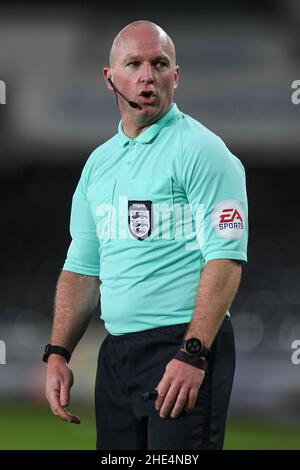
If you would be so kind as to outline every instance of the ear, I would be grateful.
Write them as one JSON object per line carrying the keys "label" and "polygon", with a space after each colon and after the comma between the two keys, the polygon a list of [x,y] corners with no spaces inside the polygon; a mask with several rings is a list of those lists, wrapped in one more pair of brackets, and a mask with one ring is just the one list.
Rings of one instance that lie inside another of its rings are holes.
{"label": "ear", "polygon": [[178,64],[175,69],[174,85],[174,90],[177,89],[179,80],[179,72],[180,70]]}
{"label": "ear", "polygon": [[106,85],[106,86],[110,91],[114,91],[112,87],[108,81],[108,78],[112,79],[112,76],[110,67],[104,67],[103,70],[103,74]]}

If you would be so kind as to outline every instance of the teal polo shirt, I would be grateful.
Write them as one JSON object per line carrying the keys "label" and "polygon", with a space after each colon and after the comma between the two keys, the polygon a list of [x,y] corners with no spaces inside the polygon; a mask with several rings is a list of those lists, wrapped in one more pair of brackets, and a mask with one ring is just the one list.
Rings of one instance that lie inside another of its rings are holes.
{"label": "teal polo shirt", "polygon": [[118,335],[191,321],[195,305],[197,290],[202,271],[208,261],[216,259],[231,259],[246,263],[246,255],[248,233],[247,216],[247,200],[244,168],[239,159],[230,152],[221,139],[190,116],[182,113],[174,102],[166,114],[134,139],[127,136],[120,121],[117,134],[94,151],[86,162],[72,200],[70,229],[72,240],[62,269],[76,273],[100,277],[101,316],[109,333]]}

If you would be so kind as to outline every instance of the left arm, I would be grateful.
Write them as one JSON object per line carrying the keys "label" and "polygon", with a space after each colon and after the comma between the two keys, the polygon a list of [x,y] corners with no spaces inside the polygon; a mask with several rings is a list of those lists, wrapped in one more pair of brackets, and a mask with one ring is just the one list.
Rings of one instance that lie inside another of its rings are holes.
{"label": "left arm", "polygon": [[[203,208],[203,241],[201,237],[201,253],[206,265],[201,274],[192,320],[186,332],[186,339],[194,336],[201,339],[206,347],[210,347],[226,313],[233,300],[239,285],[241,274],[241,262],[247,262],[246,250],[248,237],[247,208],[247,201],[245,171],[242,164],[227,148],[220,138],[207,134],[203,134],[200,140],[182,139],[182,152],[178,154],[178,161],[181,186],[191,207],[194,220],[197,220],[196,208],[201,204]],[[203,381],[205,372],[197,367],[174,358],[167,365],[164,376],[156,388],[159,395],[156,401],[156,409],[160,411],[160,416],[165,418],[172,409],[171,417],[177,417],[185,405],[185,411],[191,411],[195,405],[200,387]],[[231,214],[230,218],[234,218],[237,213],[239,223],[233,230],[229,225],[220,228],[221,221],[227,217],[223,214]]]}
{"label": "left arm", "polygon": [[[241,264],[237,261],[226,259],[216,259],[208,262],[203,271],[200,279],[195,307],[192,320],[186,333],[185,338],[196,337],[201,338],[206,347],[210,347],[217,333],[226,313],[232,302],[235,296],[239,286],[241,275]],[[157,387],[159,395],[155,402],[156,410],[160,411],[160,417],[166,418],[172,409],[171,418],[177,417],[185,405],[185,411],[190,412],[193,408],[197,398],[198,392],[204,378],[204,371],[186,363],[173,359],[168,364],[164,375]]]}
{"label": "left arm", "polygon": [[240,281],[242,268],[239,262],[232,260],[221,259],[209,261],[203,271],[199,284],[195,308],[192,320],[186,333],[185,338],[196,337],[201,338],[205,346],[209,349],[213,341],[228,309],[233,301],[238,289]]}

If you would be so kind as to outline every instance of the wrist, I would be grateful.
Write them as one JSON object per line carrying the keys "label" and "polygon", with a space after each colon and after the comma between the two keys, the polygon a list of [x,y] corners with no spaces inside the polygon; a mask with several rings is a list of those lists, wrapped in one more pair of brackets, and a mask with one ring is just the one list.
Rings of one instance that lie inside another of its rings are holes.
{"label": "wrist", "polygon": [[59,354],[53,353],[49,355],[47,362],[48,364],[57,363],[67,363],[67,359],[61,355]]}
{"label": "wrist", "polygon": [[198,368],[204,371],[205,372],[207,372],[208,368],[208,366],[206,358],[195,356],[194,357],[186,353],[185,351],[180,350],[175,354],[174,358],[180,361],[188,364]]}

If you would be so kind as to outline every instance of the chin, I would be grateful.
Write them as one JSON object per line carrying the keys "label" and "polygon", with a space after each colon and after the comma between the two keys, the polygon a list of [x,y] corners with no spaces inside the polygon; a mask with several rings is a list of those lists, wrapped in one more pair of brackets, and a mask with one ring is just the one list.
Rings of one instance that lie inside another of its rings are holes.
{"label": "chin", "polygon": [[141,115],[142,114],[149,115],[157,114],[161,112],[162,110],[160,106],[156,104],[154,105],[143,105],[142,103],[142,110],[140,110]]}

